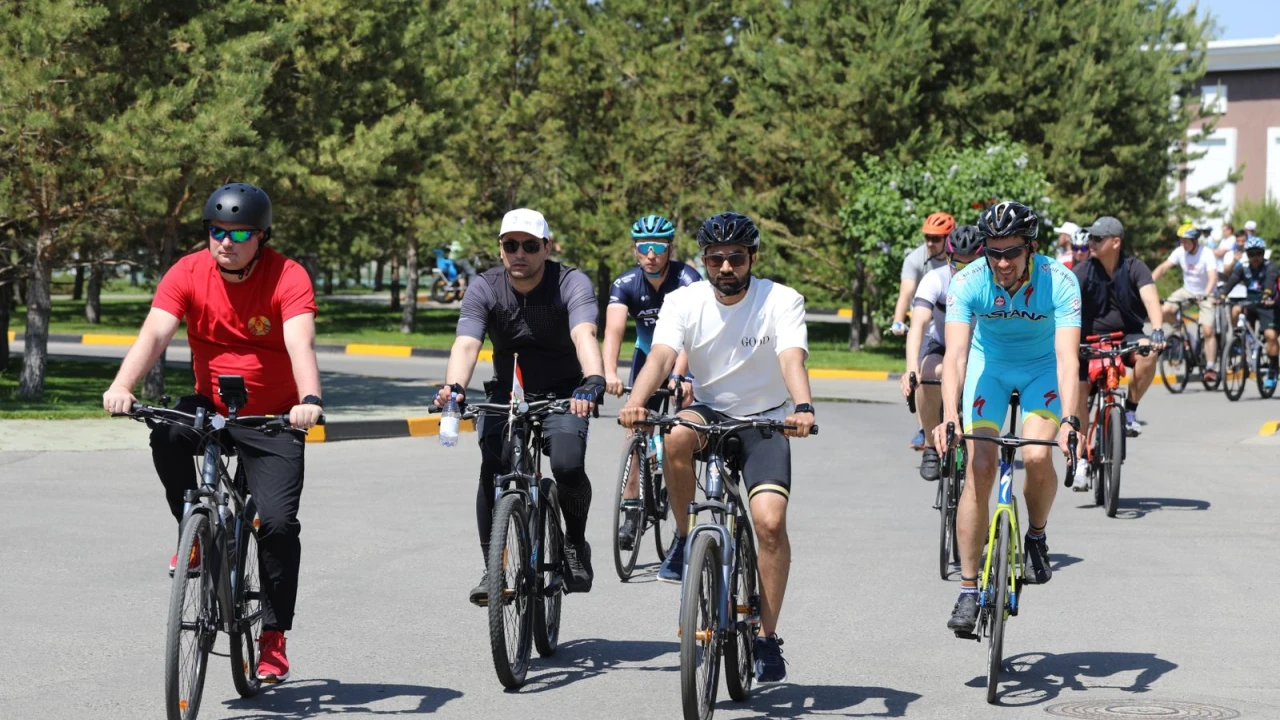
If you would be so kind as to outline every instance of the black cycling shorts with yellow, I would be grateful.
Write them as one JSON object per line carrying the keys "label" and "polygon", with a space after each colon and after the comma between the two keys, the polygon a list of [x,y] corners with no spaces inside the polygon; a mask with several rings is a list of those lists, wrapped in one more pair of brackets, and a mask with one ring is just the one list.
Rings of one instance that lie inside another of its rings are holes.
{"label": "black cycling shorts with yellow", "polygon": [[[789,439],[779,431],[768,432],[757,429],[746,429],[734,434],[739,442],[731,444],[726,453],[726,463],[733,463],[740,471],[750,499],[761,493],[775,493],[789,499],[791,484],[791,465]],[[701,424],[710,425],[735,419],[700,403],[694,403],[681,412],[697,415]],[[694,457],[700,461],[708,460],[705,435]]]}

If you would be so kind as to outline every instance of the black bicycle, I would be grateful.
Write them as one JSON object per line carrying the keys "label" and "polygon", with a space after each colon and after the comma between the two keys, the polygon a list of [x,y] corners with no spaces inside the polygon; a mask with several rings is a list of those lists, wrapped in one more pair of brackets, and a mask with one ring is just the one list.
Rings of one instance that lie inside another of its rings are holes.
{"label": "black bicycle", "polygon": [[[964,445],[950,450],[945,457],[941,458],[940,473],[933,509],[938,511],[940,516],[939,541],[939,571],[941,579],[948,580],[953,564],[958,567],[960,561],[956,527],[956,516],[958,501],[964,486],[966,459]],[[941,385],[941,379],[930,379],[918,380],[915,373],[909,373],[911,391],[907,398],[908,407],[913,416],[916,412],[915,389],[921,385]],[[931,438],[926,437],[926,443],[931,442]]]}
{"label": "black bicycle", "polygon": [[494,476],[495,501],[486,576],[490,642],[495,671],[500,682],[508,689],[517,689],[525,683],[533,645],[542,657],[550,656],[558,649],[564,581],[565,537],[561,522],[558,488],[553,478],[542,476],[543,421],[548,415],[569,413],[570,400],[529,396],[524,401],[504,403],[467,403],[461,417],[468,420],[480,415],[507,417],[509,425],[504,451],[511,472]]}
{"label": "black bicycle", "polygon": [[[1198,322],[1187,316],[1184,311],[1186,306],[1200,303],[1200,298],[1177,301],[1165,299],[1160,302],[1175,305],[1174,316],[1172,320],[1173,330],[1167,338],[1165,348],[1158,357],[1158,374],[1162,382],[1171,393],[1178,394],[1184,390],[1191,376],[1199,369],[1202,383],[1207,391],[1216,390],[1221,382],[1220,374],[1211,381],[1206,376],[1208,359],[1204,354],[1204,339]],[[1222,336],[1222,326],[1215,324],[1214,333],[1221,342]]]}
{"label": "black bicycle", "polygon": [[[644,534],[652,527],[659,560],[665,558],[667,547],[661,526],[670,513],[669,501],[664,480],[664,432],[659,430],[650,434],[637,427],[630,436],[622,458],[615,497],[615,513],[613,527],[613,545],[615,568],[620,579],[625,582],[630,579],[635,567]],[[671,397],[675,396],[675,406],[679,409],[683,400],[682,384],[678,383],[675,393],[665,387],[655,391],[654,396],[662,399],[659,414],[665,415],[669,409]],[[629,514],[640,515],[630,538],[630,548],[623,547],[620,531]],[[638,498],[626,499],[626,487],[633,477],[638,490]],[[622,391],[629,393],[633,390],[627,385]]]}
{"label": "black bicycle", "polygon": [[165,703],[168,720],[195,720],[199,711],[209,655],[219,631],[228,633],[233,684],[241,697],[253,697],[259,690],[256,639],[260,634],[266,600],[260,582],[257,546],[258,520],[255,501],[249,492],[243,465],[237,462],[233,473],[229,467],[237,452],[223,431],[230,427],[248,428],[271,435],[281,432],[302,432],[291,428],[287,417],[237,415],[248,399],[242,376],[223,376],[218,379],[221,397],[229,412],[227,417],[199,408],[193,415],[164,407],[135,404],[130,413],[117,413],[113,416],[181,427],[198,436],[200,486],[186,492],[170,598],[165,647]]}

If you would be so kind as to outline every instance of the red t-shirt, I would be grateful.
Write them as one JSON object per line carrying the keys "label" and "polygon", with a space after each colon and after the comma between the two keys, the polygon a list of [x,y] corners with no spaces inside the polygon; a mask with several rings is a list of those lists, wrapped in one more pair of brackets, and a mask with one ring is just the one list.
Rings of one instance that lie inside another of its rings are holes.
{"label": "red t-shirt", "polygon": [[317,313],[311,278],[302,266],[269,248],[264,248],[253,273],[241,284],[224,280],[211,253],[205,249],[183,257],[163,276],[151,305],[186,321],[194,371],[196,392],[212,400],[220,413],[228,412],[217,393],[216,380],[219,375],[243,375],[249,402],[239,411],[244,415],[286,414],[299,400],[291,362],[282,334],[285,320],[307,313]]}

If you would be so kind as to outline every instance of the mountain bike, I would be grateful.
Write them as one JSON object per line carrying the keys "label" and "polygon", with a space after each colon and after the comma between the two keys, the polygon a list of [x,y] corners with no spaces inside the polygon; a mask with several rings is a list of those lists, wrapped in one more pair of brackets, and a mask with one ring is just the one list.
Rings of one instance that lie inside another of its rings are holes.
{"label": "mountain bike", "polygon": [[[1161,300],[1161,304],[1172,304],[1176,308],[1172,324],[1173,329],[1166,339],[1166,347],[1158,357],[1158,374],[1166,389],[1175,395],[1183,392],[1190,378],[1198,368],[1203,386],[1208,391],[1216,391],[1221,382],[1221,373],[1212,381],[1206,380],[1207,360],[1204,354],[1204,342],[1198,321],[1187,316],[1183,311],[1186,306],[1200,303],[1200,298],[1179,301]],[[1214,333],[1221,341],[1222,327],[1215,324]]]}
{"label": "mountain bike", "polygon": [[[705,425],[678,416],[659,418],[651,413],[649,419],[640,423],[664,431],[681,424],[707,436],[703,473],[699,483],[707,499],[689,503],[690,527],[681,592],[680,640],[682,704],[685,720],[708,720],[713,716],[722,654],[724,661],[726,687],[731,698],[740,703],[748,698],[754,678],[754,644],[760,621],[759,583],[753,526],[740,488],[740,443],[737,434],[752,428],[768,433],[794,429],[791,425],[764,419],[731,420]],[[711,520],[697,523],[698,513],[709,512]],[[817,434],[816,424],[810,433]]]}
{"label": "mountain bike", "polygon": [[511,471],[494,477],[495,502],[486,577],[490,645],[495,671],[502,686],[515,690],[525,683],[533,645],[542,657],[550,656],[558,649],[564,582],[565,535],[561,523],[558,489],[553,477],[542,477],[543,420],[549,415],[569,413],[570,400],[528,395],[524,401],[504,403],[467,403],[461,417],[473,420],[478,414],[505,417],[509,424],[504,450]]}
{"label": "mountain bike", "polygon": [[[958,565],[960,561],[956,527],[956,511],[959,497],[964,485],[966,462],[966,453],[963,445],[957,448],[953,448],[941,459],[940,474],[933,509],[938,511],[940,516],[939,539],[939,571],[941,579],[945,580],[949,579],[952,565]],[[913,416],[916,412],[915,389],[920,385],[941,385],[940,379],[926,379],[918,381],[915,373],[909,373],[909,382],[911,391],[907,398],[908,407]],[[926,437],[927,442],[932,440]]]}
{"label": "mountain bike", "polygon": [[1228,328],[1224,347],[1223,370],[1223,389],[1229,401],[1238,401],[1243,394],[1250,372],[1254,375],[1260,395],[1264,398],[1270,398],[1275,392],[1275,386],[1268,388],[1265,383],[1267,370],[1264,364],[1264,344],[1262,331],[1256,319],[1251,321],[1247,318],[1257,303],[1237,300],[1231,304],[1240,308],[1236,323]]}
{"label": "mountain bike", "polygon": [[[999,446],[1000,456],[997,506],[991,520],[979,583],[979,614],[975,631],[966,637],[980,641],[985,637],[988,641],[987,702],[995,704],[1003,655],[1004,630],[1008,617],[1017,615],[1020,609],[1020,594],[1026,576],[1017,499],[1012,492],[1016,449],[1029,445],[1058,446],[1056,441],[1015,437],[1011,432],[1003,436],[963,433],[960,439],[995,443]],[[1065,486],[1071,486],[1075,468],[1077,437],[1074,432],[1069,435],[1069,451]],[[957,437],[955,423],[948,422],[946,430],[948,448],[954,445]]]}
{"label": "mountain bike", "polygon": [[[615,497],[615,514],[613,524],[613,550],[616,573],[623,582],[628,581],[633,573],[644,534],[652,527],[659,560],[665,557],[667,549],[661,527],[670,510],[664,479],[664,433],[660,431],[649,433],[638,427],[630,435],[622,459]],[[624,549],[618,533],[629,513],[639,513],[641,517],[631,537],[631,549]],[[659,414],[667,414],[673,392],[666,388],[656,390],[654,396],[661,399]],[[625,498],[627,484],[634,474],[640,495],[634,499]],[[682,383],[678,383],[674,394],[676,409],[681,406],[683,399]],[[633,390],[627,385],[622,391],[629,393]]]}
{"label": "mountain bike", "polygon": [[1088,336],[1080,349],[1081,360],[1089,362],[1088,371],[1091,387],[1087,405],[1089,421],[1085,434],[1085,458],[1088,475],[1092,481],[1095,505],[1104,505],[1107,517],[1115,517],[1118,507],[1121,471],[1127,448],[1124,408],[1125,392],[1119,388],[1120,379],[1124,377],[1126,369],[1122,359],[1132,353],[1148,355],[1155,350],[1151,345],[1123,344],[1123,331],[1109,334]]}
{"label": "mountain bike", "polygon": [[230,427],[247,428],[270,435],[285,432],[302,433],[289,427],[288,417],[237,415],[248,399],[242,376],[219,376],[220,395],[229,412],[226,417],[199,407],[194,414],[136,403],[130,412],[112,415],[185,428],[198,436],[200,487],[186,491],[175,570],[170,595],[165,646],[165,703],[168,720],[195,720],[200,708],[209,655],[219,631],[228,633],[233,684],[241,698],[257,695],[261,685],[257,675],[257,639],[262,627],[266,597],[261,588],[257,545],[258,521],[255,502],[249,491],[243,465],[236,462],[234,472],[229,468],[237,450],[223,431]]}

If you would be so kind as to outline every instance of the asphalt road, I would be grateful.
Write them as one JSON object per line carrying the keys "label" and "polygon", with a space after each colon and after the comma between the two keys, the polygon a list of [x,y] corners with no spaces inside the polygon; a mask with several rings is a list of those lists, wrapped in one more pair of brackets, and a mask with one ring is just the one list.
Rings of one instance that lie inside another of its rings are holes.
{"label": "asphalt road", "polygon": [[[1179,717],[1177,702],[1206,704],[1256,718],[1280,717],[1273,559],[1280,544],[1280,437],[1258,438],[1258,425],[1280,405],[1253,400],[1229,405],[1219,394],[1173,397],[1156,387],[1142,408],[1151,425],[1130,447],[1120,517],[1111,520],[1069,491],[1060,492],[1048,530],[1058,571],[1050,585],[1029,588],[1022,614],[1010,622],[1005,648],[1013,666],[998,711],[984,704],[985,645],[954,639],[944,626],[958,587],[937,578],[933,488],[916,475],[917,455],[903,448],[912,426],[901,405],[829,402],[819,406],[822,435],[793,443],[795,480],[790,526],[795,555],[781,626],[789,682],[759,690],[745,706],[731,702],[722,690],[718,718],[884,717],[937,718],[1033,718],[1065,713],[1064,703],[1092,703],[1129,712],[1071,717]],[[433,438],[311,445],[302,511],[304,552],[298,616],[289,646],[295,679],[248,701],[236,698],[224,657],[212,656],[201,717],[247,719],[430,714],[443,718],[667,718],[679,715],[677,587],[654,582],[650,538],[642,554],[643,572],[629,585],[618,582],[610,559],[609,514],[622,432],[609,418],[593,422],[587,465],[597,489],[588,534],[595,547],[596,586],[591,594],[566,598],[561,651],[549,660],[536,660],[524,690],[504,693],[492,672],[484,613],[464,601],[481,568],[473,517],[479,453],[470,435],[455,449],[441,448]],[[0,568],[0,718],[162,718],[164,621],[174,529],[142,438],[133,449],[78,452],[0,452]]]}

